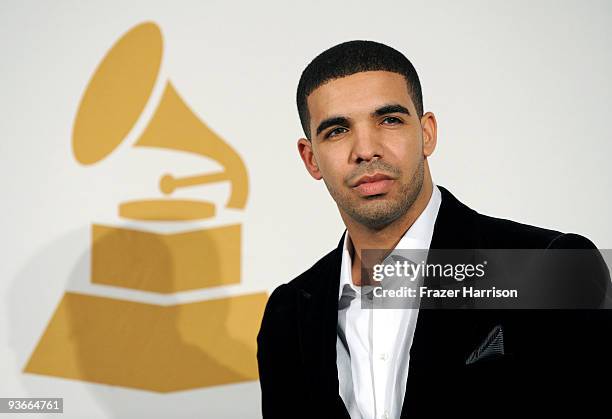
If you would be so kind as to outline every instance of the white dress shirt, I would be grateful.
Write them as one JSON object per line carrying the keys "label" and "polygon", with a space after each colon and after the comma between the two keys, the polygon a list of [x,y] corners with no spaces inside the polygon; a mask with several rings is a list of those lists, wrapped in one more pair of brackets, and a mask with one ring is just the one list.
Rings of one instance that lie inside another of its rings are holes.
{"label": "white dress shirt", "polygon": [[[344,241],[341,266],[338,315],[337,356],[339,391],[352,419],[399,418],[405,394],[410,352],[419,309],[369,309],[361,307],[361,287],[352,283],[352,262],[347,231]],[[433,192],[426,207],[400,240],[395,249],[429,249],[435,222],[441,202],[441,195],[437,186],[433,184]]]}

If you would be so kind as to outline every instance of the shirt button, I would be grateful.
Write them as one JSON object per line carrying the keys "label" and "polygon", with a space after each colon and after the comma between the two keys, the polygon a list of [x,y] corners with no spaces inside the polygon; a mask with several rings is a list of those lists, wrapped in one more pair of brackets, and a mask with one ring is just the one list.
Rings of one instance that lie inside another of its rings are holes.
{"label": "shirt button", "polygon": [[382,353],[379,355],[379,359],[383,361],[386,361],[388,357],[388,354],[386,353]]}
{"label": "shirt button", "polygon": [[382,414],[381,418],[384,419],[388,419],[389,417],[389,415],[387,411],[386,411]]}

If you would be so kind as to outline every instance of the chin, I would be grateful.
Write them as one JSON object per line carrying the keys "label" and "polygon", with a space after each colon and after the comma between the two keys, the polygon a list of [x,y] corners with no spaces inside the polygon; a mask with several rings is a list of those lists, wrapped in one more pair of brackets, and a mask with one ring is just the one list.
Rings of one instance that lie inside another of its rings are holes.
{"label": "chin", "polygon": [[389,202],[372,202],[373,205],[362,205],[359,211],[354,211],[352,217],[361,224],[362,224],[371,228],[381,228],[391,223],[401,217],[406,212],[401,209],[399,205],[393,205]]}

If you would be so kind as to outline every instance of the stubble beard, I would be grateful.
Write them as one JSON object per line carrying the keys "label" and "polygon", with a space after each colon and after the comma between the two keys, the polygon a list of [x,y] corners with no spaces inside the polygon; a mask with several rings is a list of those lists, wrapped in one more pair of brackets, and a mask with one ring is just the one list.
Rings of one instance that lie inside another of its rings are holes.
{"label": "stubble beard", "polygon": [[382,199],[378,196],[359,198],[349,192],[338,191],[324,179],[327,188],[330,194],[338,206],[343,211],[358,223],[370,229],[379,230],[393,222],[405,214],[415,202],[421,190],[424,179],[424,159],[421,159],[414,171],[409,181],[405,184],[400,184],[400,189],[397,199]]}

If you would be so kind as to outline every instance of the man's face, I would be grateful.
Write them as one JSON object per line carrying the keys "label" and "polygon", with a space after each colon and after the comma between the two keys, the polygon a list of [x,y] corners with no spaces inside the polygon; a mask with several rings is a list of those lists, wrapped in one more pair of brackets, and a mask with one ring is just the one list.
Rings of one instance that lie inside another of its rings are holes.
{"label": "man's face", "polygon": [[420,120],[410,96],[405,78],[400,74],[384,71],[367,71],[333,80],[317,88],[307,98],[310,117],[311,141],[300,139],[298,145],[302,159],[311,175],[316,179],[322,178],[343,216],[347,215],[357,222],[370,228],[381,228],[405,214],[417,198],[423,184],[425,157],[432,153],[435,146],[435,120],[431,114],[427,114]]}

